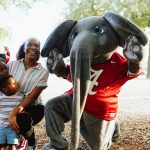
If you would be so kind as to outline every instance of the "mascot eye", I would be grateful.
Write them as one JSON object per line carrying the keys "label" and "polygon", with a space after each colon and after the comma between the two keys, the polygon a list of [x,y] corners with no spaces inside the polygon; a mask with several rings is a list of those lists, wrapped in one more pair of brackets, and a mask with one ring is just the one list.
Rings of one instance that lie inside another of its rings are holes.
{"label": "mascot eye", "polygon": [[72,38],[76,38],[77,34],[78,36],[78,31],[76,29],[72,34]]}
{"label": "mascot eye", "polygon": [[92,29],[92,31],[95,35],[99,35],[105,31],[101,28],[102,27],[96,26]]}

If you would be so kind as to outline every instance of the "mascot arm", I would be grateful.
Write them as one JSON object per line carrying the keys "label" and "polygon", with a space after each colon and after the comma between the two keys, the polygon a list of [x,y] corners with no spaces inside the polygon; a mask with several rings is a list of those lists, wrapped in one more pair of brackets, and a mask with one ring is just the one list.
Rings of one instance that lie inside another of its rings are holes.
{"label": "mascot arm", "polygon": [[66,65],[64,62],[62,54],[56,49],[52,49],[49,54],[48,58],[47,59],[47,63],[46,63],[48,71],[53,74],[54,74],[59,77],[61,77],[65,79],[70,80],[70,66]]}
{"label": "mascot arm", "polygon": [[129,70],[131,73],[135,73],[135,74],[140,72],[141,70],[140,63],[137,63],[129,62],[128,68],[129,66]]}
{"label": "mascot arm", "polygon": [[123,53],[125,57],[128,61],[129,67],[129,71],[132,73],[137,73],[139,72],[141,67],[140,66],[140,61],[142,60],[143,56],[143,47],[142,45],[136,37],[137,36],[132,36],[134,35],[130,36],[126,39],[125,44],[123,51]]}

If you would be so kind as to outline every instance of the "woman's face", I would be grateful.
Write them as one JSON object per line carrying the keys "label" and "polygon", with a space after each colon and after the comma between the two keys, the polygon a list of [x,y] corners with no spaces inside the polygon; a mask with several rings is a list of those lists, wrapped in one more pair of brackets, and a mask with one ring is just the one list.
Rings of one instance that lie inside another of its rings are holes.
{"label": "woman's face", "polygon": [[27,57],[31,60],[34,61],[38,61],[40,56],[40,41],[34,38],[31,38],[27,40],[25,44],[25,50],[24,48],[25,53],[25,57]]}

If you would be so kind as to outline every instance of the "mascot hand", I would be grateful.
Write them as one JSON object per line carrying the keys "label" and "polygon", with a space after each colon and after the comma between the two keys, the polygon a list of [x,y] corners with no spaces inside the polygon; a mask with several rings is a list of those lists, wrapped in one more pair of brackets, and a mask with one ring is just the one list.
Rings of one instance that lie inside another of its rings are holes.
{"label": "mascot hand", "polygon": [[123,48],[123,53],[126,59],[131,62],[136,63],[138,63],[142,60],[143,56],[142,50],[143,48],[141,44],[137,38],[135,37],[137,36],[130,36],[126,39],[124,49]]}
{"label": "mascot hand", "polygon": [[52,49],[49,54],[49,55],[47,59],[47,65],[46,63],[48,71],[51,73],[53,73],[57,75],[59,72],[60,69],[61,71],[61,68],[64,64],[63,57],[61,53],[57,51],[59,50],[56,49]]}

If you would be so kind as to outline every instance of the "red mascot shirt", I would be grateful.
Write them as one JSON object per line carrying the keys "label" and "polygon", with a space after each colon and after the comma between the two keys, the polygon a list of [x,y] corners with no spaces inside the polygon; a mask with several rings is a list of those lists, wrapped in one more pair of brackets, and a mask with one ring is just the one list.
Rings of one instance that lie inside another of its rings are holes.
{"label": "red mascot shirt", "polygon": [[[91,84],[86,103],[84,111],[85,111],[93,115],[98,118],[106,120],[111,120],[115,119],[118,107],[118,93],[119,93],[122,86],[124,84],[129,80],[135,78],[141,73],[129,75],[128,72],[128,63],[126,59],[117,53],[116,52],[112,55],[111,59],[104,63],[100,64],[92,65],[91,72]],[[73,89],[68,90],[70,91],[64,92],[73,95]]]}

